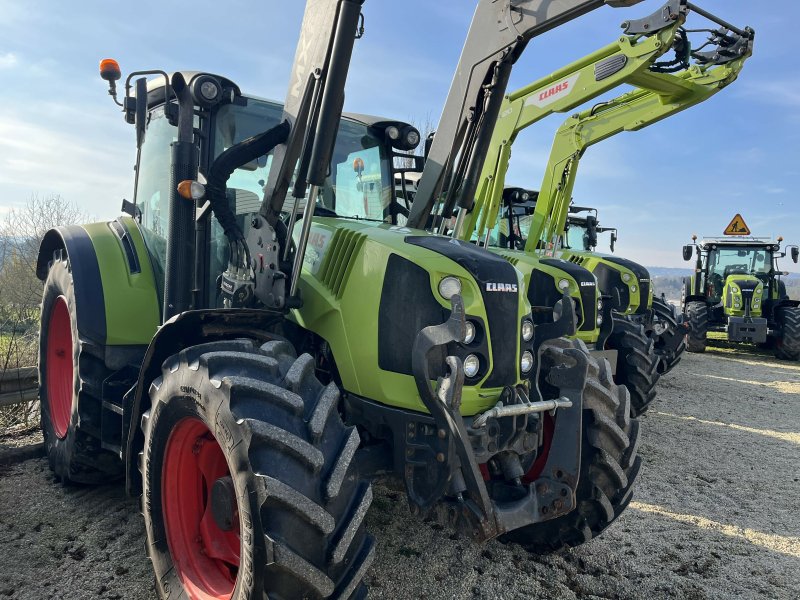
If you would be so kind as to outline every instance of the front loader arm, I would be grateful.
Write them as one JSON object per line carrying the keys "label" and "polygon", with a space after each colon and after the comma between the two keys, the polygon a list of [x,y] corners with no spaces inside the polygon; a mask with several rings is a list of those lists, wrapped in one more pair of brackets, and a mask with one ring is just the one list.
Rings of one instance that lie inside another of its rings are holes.
{"label": "front loader arm", "polygon": [[647,72],[638,73],[627,82],[639,86],[632,91],[569,117],[557,131],[543,181],[540,187],[538,201],[526,244],[526,251],[532,252],[539,246],[552,244],[563,233],[568,214],[578,167],[581,159],[587,148],[624,131],[637,131],[681,112],[707,100],[736,80],[746,60],[752,55],[752,32],[748,44],[743,46],[743,53],[734,60],[710,67],[695,65],[678,74]]}
{"label": "front loader arm", "polygon": [[[325,181],[344,102],[344,88],[355,41],[358,37],[363,0],[307,0],[300,34],[283,111],[283,125],[290,125],[285,141],[274,148],[272,164],[264,189],[264,198],[258,214],[253,220],[247,244],[253,278],[253,294],[267,307],[279,309],[285,307],[287,292],[290,298],[295,295],[314,208],[316,191]],[[310,188],[304,214],[304,223],[291,268],[274,271],[264,267],[288,259],[291,242],[291,233],[300,199],[305,198],[308,184]],[[294,184],[290,223],[287,231],[281,228],[280,216],[286,205],[286,196],[293,179]],[[277,238],[280,248],[276,253],[272,243]],[[287,277],[291,277],[288,291],[285,286]]]}
{"label": "front loader arm", "polygon": [[[653,15],[644,20],[654,20],[654,24],[649,26],[647,36],[620,36],[617,40],[574,62],[507,95],[500,110],[500,117],[494,130],[480,177],[475,201],[476,205],[465,221],[464,226],[458,234],[461,239],[469,239],[475,232],[480,240],[487,230],[494,226],[502,203],[502,197],[512,146],[519,132],[552,114],[567,112],[631,80],[649,69],[654,62],[671,48],[678,30],[685,20],[685,0],[672,0],[654,14],[663,17],[655,22]],[[549,213],[543,207],[534,214],[534,231],[540,231],[544,223],[542,216]],[[540,195],[536,207],[550,200]],[[639,21],[627,21],[629,26]]]}
{"label": "front loader arm", "polygon": [[613,6],[631,6],[641,0],[479,0],[428,157],[409,217],[409,226],[423,228],[443,188],[449,188],[443,215],[457,203],[461,207],[471,207],[485,155],[503,98],[512,66],[531,38],[606,4]]}

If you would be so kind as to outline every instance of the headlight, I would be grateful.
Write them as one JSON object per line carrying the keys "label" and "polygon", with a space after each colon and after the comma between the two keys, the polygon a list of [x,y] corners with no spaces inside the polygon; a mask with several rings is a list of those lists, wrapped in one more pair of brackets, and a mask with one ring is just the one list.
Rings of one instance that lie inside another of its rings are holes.
{"label": "headlight", "polygon": [[522,354],[520,366],[523,373],[526,373],[530,371],[533,365],[533,356],[531,352],[526,350]]}
{"label": "headlight", "polygon": [[525,319],[522,324],[522,337],[525,342],[529,341],[532,339],[534,332],[534,327],[532,321]]}
{"label": "headlight", "polygon": [[734,301],[734,308],[740,308],[741,305],[739,301],[737,300],[738,301]]}
{"label": "headlight", "polygon": [[438,289],[440,294],[444,299],[449,300],[456,294],[460,294],[462,289],[460,280],[457,277],[449,276],[442,279],[439,284]]}
{"label": "headlight", "polygon": [[475,338],[476,333],[476,329],[474,324],[470,321],[466,321],[466,328],[465,326],[466,331],[465,336],[463,341],[465,344],[469,344],[473,342]]}
{"label": "headlight", "polygon": [[596,321],[596,322],[598,326],[602,325],[603,321],[603,319],[602,315],[598,315]]}
{"label": "headlight", "polygon": [[569,280],[565,279],[560,279],[557,285],[559,289],[563,291],[569,290],[570,284]]}
{"label": "headlight", "polygon": [[637,290],[637,286],[635,285],[631,285],[630,288],[631,292],[636,292]]}
{"label": "headlight", "polygon": [[622,280],[627,283],[628,282],[631,280],[631,275],[628,273],[623,273],[622,276]]}
{"label": "headlight", "polygon": [[465,377],[471,378],[476,376],[480,368],[480,361],[478,357],[474,354],[470,354],[465,358],[463,363],[464,367]]}
{"label": "headlight", "polygon": [[603,306],[603,302],[602,299],[598,299],[597,303],[597,307],[598,311],[602,310]]}

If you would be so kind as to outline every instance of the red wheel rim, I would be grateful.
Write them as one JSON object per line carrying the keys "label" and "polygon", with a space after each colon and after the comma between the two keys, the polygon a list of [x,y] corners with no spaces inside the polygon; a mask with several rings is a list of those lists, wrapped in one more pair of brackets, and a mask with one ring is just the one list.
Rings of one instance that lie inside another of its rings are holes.
{"label": "red wheel rim", "polygon": [[59,296],[55,301],[50,313],[47,332],[46,363],[46,395],[49,408],[50,418],[56,436],[60,439],[64,439],[68,429],[71,416],[74,385],[73,345],[71,319],[65,296]]}
{"label": "red wheel rim", "polygon": [[238,507],[234,514],[234,525],[230,531],[223,531],[214,519],[211,508],[212,487],[217,479],[230,476],[230,471],[221,448],[206,425],[197,418],[189,417],[179,421],[171,433],[167,442],[162,470],[162,502],[167,542],[177,574],[189,597],[195,600],[227,599],[232,596],[240,562],[240,531]]}
{"label": "red wheel rim", "polygon": [[544,469],[551,448],[555,423],[554,417],[548,413],[545,413],[543,424],[543,444],[541,450],[533,464],[529,470],[522,479],[525,484],[530,483],[538,479]]}

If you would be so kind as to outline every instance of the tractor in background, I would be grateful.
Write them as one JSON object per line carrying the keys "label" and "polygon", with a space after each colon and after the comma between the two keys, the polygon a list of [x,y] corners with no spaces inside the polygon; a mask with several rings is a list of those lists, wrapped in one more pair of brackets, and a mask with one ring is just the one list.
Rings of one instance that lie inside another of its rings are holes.
{"label": "tractor in background", "polygon": [[[496,251],[525,273],[530,301],[540,319],[552,318],[554,299],[566,292],[585,315],[589,303],[580,301],[596,276],[605,309],[613,309],[613,327],[604,336],[600,321],[582,332],[597,351],[612,351],[616,357],[615,380],[629,388],[634,414],[643,413],[656,396],[655,388],[659,375],[675,365],[683,331],[664,320],[655,326],[650,276],[647,270],[635,263],[614,257],[605,259],[591,253],[566,251],[560,247],[581,159],[588,148],[622,132],[639,130],[705,101],[735,81],[752,52],[754,33],[750,28],[738,28],[702,10],[696,12],[721,27],[710,31],[705,45],[715,49],[705,52],[693,48],[686,22],[695,7],[684,0],[670,0],[652,15],[623,23],[624,34],[606,46],[506,96],[499,112],[499,119],[487,148],[487,158],[476,184],[476,205],[471,211],[459,211],[453,236],[473,240]],[[514,143],[521,132],[551,114],[567,112],[622,86],[626,92],[569,116],[558,128],[539,191],[519,190],[504,185]],[[524,207],[510,208],[515,202],[529,203],[534,194],[537,198],[525,227],[518,227],[502,240],[492,231],[504,223],[498,212],[511,216]],[[569,278],[555,276],[554,271],[583,273],[576,290]],[[447,200],[442,209],[445,215],[449,208]]]}
{"label": "tractor in background", "polygon": [[778,268],[778,259],[786,256],[788,251],[793,262],[797,264],[800,250],[797,245],[788,246],[781,252],[782,238],[734,237],[706,238],[699,241],[693,236],[693,243],[683,246],[683,259],[689,261],[695,256],[695,274],[684,279],[682,302],[683,316],[688,324],[687,347],[688,352],[705,352],[709,332],[723,332],[729,342],[758,344],[772,349],[777,358],[785,360],[800,360],[800,301],[790,299]]}

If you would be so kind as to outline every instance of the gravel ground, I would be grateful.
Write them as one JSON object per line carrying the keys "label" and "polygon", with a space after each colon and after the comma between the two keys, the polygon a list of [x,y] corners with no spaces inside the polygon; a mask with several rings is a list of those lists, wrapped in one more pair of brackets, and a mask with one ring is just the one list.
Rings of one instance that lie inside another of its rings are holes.
{"label": "gravel ground", "polygon": [[[481,546],[458,538],[434,523],[421,523],[410,516],[402,493],[379,484],[367,525],[379,540],[379,553],[367,578],[374,598],[621,598],[688,598],[743,598],[800,599],[800,366],[722,350],[702,355],[687,355],[677,371],[661,379],[657,403],[643,419],[642,455],[645,461],[633,505],[603,536],[579,548],[544,557],[528,556],[521,548],[493,542]],[[125,498],[121,487],[63,487],[55,482],[42,458],[4,468],[0,476],[0,597],[40,599],[110,598],[135,600],[153,598],[152,577],[144,551],[144,532],[136,501]]]}

